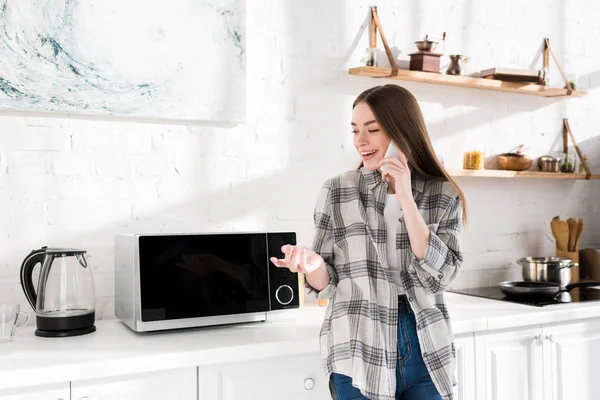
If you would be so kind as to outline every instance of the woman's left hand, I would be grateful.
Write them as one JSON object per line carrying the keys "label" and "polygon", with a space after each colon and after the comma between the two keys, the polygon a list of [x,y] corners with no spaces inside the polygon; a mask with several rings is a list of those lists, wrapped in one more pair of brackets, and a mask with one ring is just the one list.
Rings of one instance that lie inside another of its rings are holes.
{"label": "woman's left hand", "polygon": [[401,205],[408,201],[412,200],[414,201],[412,193],[411,173],[405,155],[401,152],[397,158],[387,158],[382,160],[378,163],[377,168],[380,169],[382,165],[386,165],[384,171],[382,171],[382,178],[389,183],[393,179],[396,195],[396,197]]}

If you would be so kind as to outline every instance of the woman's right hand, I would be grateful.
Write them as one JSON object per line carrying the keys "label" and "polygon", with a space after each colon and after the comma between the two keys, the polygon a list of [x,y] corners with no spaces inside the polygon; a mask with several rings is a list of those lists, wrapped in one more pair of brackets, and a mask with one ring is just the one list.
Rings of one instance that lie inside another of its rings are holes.
{"label": "woman's right hand", "polygon": [[278,259],[274,257],[269,258],[275,266],[288,268],[292,272],[300,272],[306,275],[316,271],[321,268],[325,268],[325,263],[322,257],[311,249],[301,246],[288,244],[281,247],[281,251],[285,254],[285,259]]}

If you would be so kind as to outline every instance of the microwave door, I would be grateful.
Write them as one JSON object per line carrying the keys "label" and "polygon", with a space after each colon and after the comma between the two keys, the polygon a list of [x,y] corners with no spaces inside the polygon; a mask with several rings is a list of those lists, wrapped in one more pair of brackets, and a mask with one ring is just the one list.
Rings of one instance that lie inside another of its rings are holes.
{"label": "microwave door", "polygon": [[269,268],[267,259],[266,234],[228,234],[153,236],[143,236],[139,238],[140,260],[140,278],[142,321],[156,321],[174,319],[206,317],[269,311]]}

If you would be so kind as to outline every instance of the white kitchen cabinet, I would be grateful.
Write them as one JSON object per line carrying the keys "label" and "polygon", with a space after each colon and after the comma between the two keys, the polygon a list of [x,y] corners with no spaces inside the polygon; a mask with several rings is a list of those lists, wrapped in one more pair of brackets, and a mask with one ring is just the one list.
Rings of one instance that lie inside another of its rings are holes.
{"label": "white kitchen cabinet", "polygon": [[547,392],[545,399],[550,400],[568,400],[572,399],[585,400],[595,400],[600,399],[600,386],[598,382],[598,360],[600,360],[600,320],[591,320],[589,321],[570,324],[552,325],[543,326],[544,348],[544,375]]}
{"label": "white kitchen cabinet", "polygon": [[454,389],[455,400],[475,400],[476,381],[475,380],[475,346],[473,334],[467,334],[469,335],[457,336],[455,339],[456,359],[457,365],[456,372],[457,384]]}
{"label": "white kitchen cabinet", "polygon": [[152,372],[111,378],[81,381],[72,381],[71,386],[71,400],[196,400],[198,387],[197,382],[197,368],[184,368],[180,369]]}
{"label": "white kitchen cabinet", "polygon": [[0,400],[70,400],[70,386],[68,382],[59,384],[47,385],[29,388],[22,388],[5,391],[0,391]]}
{"label": "white kitchen cabinet", "polygon": [[528,328],[495,333],[484,333],[475,335],[477,400],[545,400],[544,391],[543,366],[544,366],[542,332],[541,327]]}
{"label": "white kitchen cabinet", "polygon": [[[314,399],[319,400],[330,399],[328,384],[322,368],[320,353],[313,353],[304,355],[290,356],[283,358],[273,358],[216,367],[214,378],[217,386],[215,392],[215,400],[236,400],[240,399],[249,400],[310,400]],[[202,387],[199,387],[200,399],[209,400],[211,394],[202,395]],[[206,384],[204,391],[211,390]],[[199,380],[201,386],[204,379]]]}

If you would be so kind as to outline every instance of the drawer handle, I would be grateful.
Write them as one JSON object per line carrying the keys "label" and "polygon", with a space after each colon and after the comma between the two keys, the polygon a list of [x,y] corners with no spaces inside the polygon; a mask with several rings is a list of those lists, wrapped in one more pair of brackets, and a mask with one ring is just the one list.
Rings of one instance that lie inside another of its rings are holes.
{"label": "drawer handle", "polygon": [[315,384],[314,380],[312,378],[308,378],[304,380],[304,386],[306,390],[311,390],[314,388]]}

